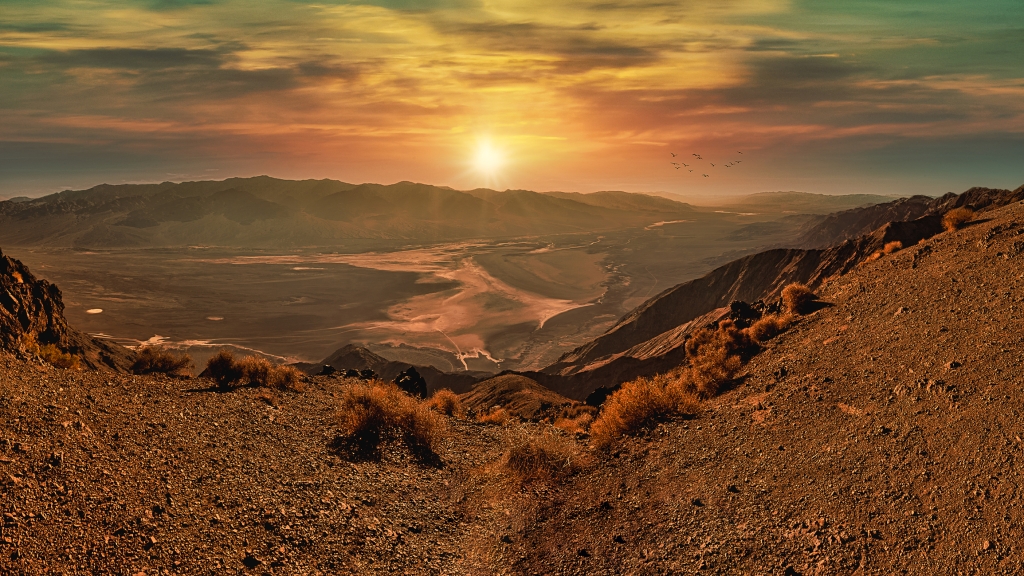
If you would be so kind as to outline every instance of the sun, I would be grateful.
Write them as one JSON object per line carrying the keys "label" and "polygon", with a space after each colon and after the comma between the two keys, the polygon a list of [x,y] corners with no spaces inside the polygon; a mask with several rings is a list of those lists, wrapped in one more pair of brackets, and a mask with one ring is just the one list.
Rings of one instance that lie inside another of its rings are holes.
{"label": "sun", "polygon": [[477,146],[473,160],[473,165],[476,170],[488,179],[494,179],[499,173],[505,162],[505,157],[502,151],[493,146],[489,141],[482,141]]}

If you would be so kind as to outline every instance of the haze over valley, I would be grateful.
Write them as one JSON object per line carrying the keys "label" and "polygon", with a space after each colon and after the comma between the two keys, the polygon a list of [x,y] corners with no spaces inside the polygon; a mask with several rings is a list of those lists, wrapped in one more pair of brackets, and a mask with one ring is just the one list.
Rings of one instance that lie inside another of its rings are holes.
{"label": "haze over valley", "polygon": [[264,354],[280,361],[317,362],[344,344],[362,344],[387,358],[449,370],[540,369],[563,353],[601,334],[630,309],[666,288],[701,275],[718,264],[764,246],[793,241],[822,217],[813,214],[889,200],[881,196],[836,197],[793,193],[762,194],[735,200],[725,207],[695,206],[655,196],[617,192],[586,194],[477,190],[466,192],[409,183],[358,186],[332,181],[287,181],[262,177],[176,184],[107,186],[0,204],[0,245],[64,289],[67,317],[80,329],[133,346],[149,343],[184,350],[201,361],[223,347]]}

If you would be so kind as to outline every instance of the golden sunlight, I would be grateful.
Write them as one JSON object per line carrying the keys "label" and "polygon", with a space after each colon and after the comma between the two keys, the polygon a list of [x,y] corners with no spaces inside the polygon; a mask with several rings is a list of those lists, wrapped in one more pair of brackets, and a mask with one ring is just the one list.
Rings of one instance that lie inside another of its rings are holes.
{"label": "golden sunlight", "polygon": [[496,177],[499,171],[505,163],[505,156],[502,151],[493,146],[489,141],[483,141],[478,144],[473,161],[474,168],[488,179],[492,179]]}

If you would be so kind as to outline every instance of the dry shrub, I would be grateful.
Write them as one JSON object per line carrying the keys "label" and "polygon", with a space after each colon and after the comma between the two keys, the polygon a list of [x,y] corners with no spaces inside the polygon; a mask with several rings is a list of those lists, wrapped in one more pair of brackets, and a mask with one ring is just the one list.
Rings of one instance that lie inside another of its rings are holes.
{"label": "dry shrub", "polygon": [[381,445],[386,441],[401,440],[415,456],[422,459],[436,460],[436,447],[446,435],[446,423],[440,416],[393,384],[379,381],[354,383],[346,388],[342,395],[339,408],[339,435],[335,441],[335,447],[351,456],[362,458],[379,458]]}
{"label": "dry shrub", "polygon": [[584,434],[588,431],[595,418],[593,414],[588,413],[584,413],[574,417],[566,417],[562,416],[554,419],[553,426],[571,434]]}
{"label": "dry shrub", "polygon": [[80,358],[76,355],[64,351],[52,344],[48,344],[39,347],[37,353],[38,357],[50,364],[58,368],[80,370],[81,366]]}
{"label": "dry shrub", "polygon": [[22,337],[20,346],[22,350],[33,355],[57,368],[78,370],[82,368],[80,356],[65,351],[53,344],[40,345],[35,334],[27,334]]}
{"label": "dry shrub", "polygon": [[746,332],[752,342],[759,344],[763,344],[783,332],[791,325],[793,320],[791,316],[778,314],[768,314],[751,324],[746,330]]}
{"label": "dry shrub", "polygon": [[722,385],[733,379],[743,364],[742,355],[751,350],[754,344],[747,332],[738,328],[732,320],[727,319],[720,322],[716,329],[706,328],[696,331],[687,341],[685,346],[690,365],[690,380],[691,390],[703,397],[710,397],[716,395]]}
{"label": "dry shrub", "polygon": [[137,351],[136,359],[131,368],[132,372],[136,374],[146,374],[159,373],[182,377],[191,377],[194,365],[190,356],[186,354],[176,356],[168,352],[152,347],[146,347]]}
{"label": "dry shrub", "polygon": [[447,416],[462,419],[466,417],[466,411],[458,395],[449,389],[445,388],[436,391],[427,402],[427,406],[431,409]]}
{"label": "dry shrub", "polygon": [[205,372],[208,376],[216,382],[220,388],[226,390],[231,388],[242,376],[240,368],[235,361],[233,354],[225,350],[222,350],[208,360]]}
{"label": "dry shrub", "polygon": [[901,241],[892,241],[885,244],[882,250],[883,255],[888,255],[896,252],[902,249],[903,245]]}
{"label": "dry shrub", "polygon": [[817,298],[815,294],[805,284],[799,283],[791,283],[784,288],[781,295],[784,309],[789,315],[797,315],[804,314],[810,311],[810,306]]}
{"label": "dry shrub", "polygon": [[574,441],[551,431],[546,431],[536,434],[527,434],[519,431],[509,433],[506,438],[507,448],[500,461],[500,470],[521,484],[537,481],[558,481],[583,469],[590,463],[590,459],[584,455]]}
{"label": "dry shrub", "polygon": [[503,407],[495,406],[490,409],[480,412],[476,418],[477,422],[485,424],[493,424],[502,425],[507,423],[512,417]]}
{"label": "dry shrub", "polygon": [[967,208],[962,207],[955,208],[945,213],[943,217],[942,222],[944,229],[949,232],[957,230],[967,223],[973,220],[975,215],[974,211]]}
{"label": "dry shrub", "polygon": [[882,256],[891,254],[900,250],[903,248],[902,242],[898,241],[893,241],[885,244],[882,250],[877,251],[865,258],[864,263],[867,263],[875,261],[881,258]]}
{"label": "dry shrub", "polygon": [[586,433],[594,420],[598,412],[596,407],[587,405],[582,403],[576,403],[561,407],[558,411],[548,416],[545,420],[553,426],[571,434],[577,434]]}
{"label": "dry shrub", "polygon": [[672,374],[658,375],[651,378],[642,377],[624,384],[605,401],[599,415],[589,429],[594,445],[600,448],[607,447],[620,437],[647,428],[656,423],[675,416],[691,416],[697,413],[699,406],[699,400],[692,390],[692,384],[685,378],[685,371]]}
{"label": "dry shrub", "polygon": [[255,356],[246,356],[237,362],[231,353],[223,350],[208,360],[206,372],[222,389],[228,390],[236,387],[245,386],[267,387],[281,390],[302,391],[304,387],[302,383],[303,374],[293,367],[272,365],[267,359]]}

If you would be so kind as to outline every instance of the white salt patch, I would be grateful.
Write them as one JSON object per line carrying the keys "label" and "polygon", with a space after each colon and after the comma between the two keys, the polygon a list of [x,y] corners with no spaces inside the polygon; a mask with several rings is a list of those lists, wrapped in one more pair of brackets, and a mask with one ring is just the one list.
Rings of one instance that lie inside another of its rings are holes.
{"label": "white salt patch", "polygon": [[90,309],[86,310],[87,315],[88,314],[99,314],[103,312],[103,309],[97,308],[93,308],[95,309]]}

